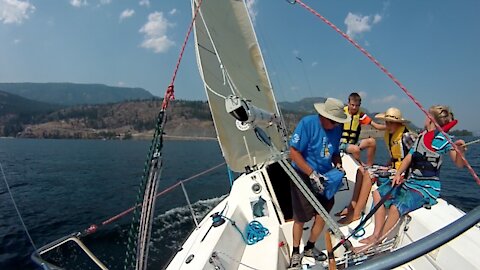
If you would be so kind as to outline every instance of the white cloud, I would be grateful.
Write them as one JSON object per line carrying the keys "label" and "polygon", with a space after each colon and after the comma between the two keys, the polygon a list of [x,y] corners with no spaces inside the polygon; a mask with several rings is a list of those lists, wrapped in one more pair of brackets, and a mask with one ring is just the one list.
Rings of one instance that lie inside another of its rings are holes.
{"label": "white cloud", "polygon": [[258,14],[258,10],[256,6],[257,2],[256,1],[258,0],[246,0],[246,3],[249,14],[253,23],[255,23],[256,19],[256,17]]}
{"label": "white cloud", "polygon": [[27,1],[15,0],[0,0],[0,22],[3,22],[5,24],[9,24],[13,23],[20,24],[24,21],[22,20],[28,19],[30,14],[31,14],[35,11],[35,7]]}
{"label": "white cloud", "polygon": [[312,66],[313,67],[314,67],[318,65],[318,63],[319,62],[315,61],[311,64]]}
{"label": "white cloud", "polygon": [[139,3],[140,6],[144,6],[149,7],[150,5],[150,1],[148,0],[140,0]]}
{"label": "white cloud", "polygon": [[176,14],[177,13],[177,9],[175,8],[173,8],[170,12],[169,10],[169,14],[172,15]]}
{"label": "white cloud", "polygon": [[120,21],[121,21],[125,19],[133,16],[135,12],[133,9],[127,9],[125,10],[121,13],[119,17]]}
{"label": "white cloud", "polygon": [[371,103],[374,104],[386,104],[391,103],[395,101],[398,103],[399,102],[399,98],[395,95],[388,95],[390,96],[386,96],[382,98],[380,98],[372,99]]}
{"label": "white cloud", "polygon": [[125,86],[125,83],[123,81],[119,81],[117,84],[117,86]]}
{"label": "white cloud", "polygon": [[169,22],[164,16],[162,12],[155,12],[148,15],[148,21],[139,31],[144,34],[144,39],[141,46],[148,49],[152,49],[156,53],[161,53],[166,52],[169,48],[175,44],[167,35],[167,29],[174,26],[174,24]]}
{"label": "white cloud", "polygon": [[344,22],[347,26],[347,35],[348,35],[353,38],[357,35],[366,32],[371,31],[372,25],[380,22],[382,18],[382,16],[378,14],[375,14],[372,19],[372,16],[363,16],[359,14],[354,14],[350,12],[349,12],[346,17],[344,21]]}
{"label": "white cloud", "polygon": [[70,4],[75,7],[78,7],[87,6],[88,4],[87,0],[70,0]]}
{"label": "white cloud", "polygon": [[100,5],[106,5],[111,3],[113,1],[111,0],[100,0]]}

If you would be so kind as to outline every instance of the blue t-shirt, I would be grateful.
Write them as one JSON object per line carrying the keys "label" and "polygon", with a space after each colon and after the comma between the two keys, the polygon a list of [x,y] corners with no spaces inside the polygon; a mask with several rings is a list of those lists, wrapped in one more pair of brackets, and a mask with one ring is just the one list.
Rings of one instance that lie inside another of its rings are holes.
{"label": "blue t-shirt", "polygon": [[[342,126],[339,125],[330,130],[325,130],[322,126],[320,120],[319,115],[309,115],[301,119],[294,132],[290,140],[290,146],[300,152],[305,160],[311,168],[319,173],[324,174],[333,168],[332,163],[332,156],[335,154],[339,154],[339,144],[342,132]],[[300,170],[293,161],[292,163],[293,167]]]}
{"label": "blue t-shirt", "polygon": [[[439,197],[441,188],[441,182],[433,180],[418,180],[412,177],[407,180],[405,184],[408,188],[412,188],[418,191],[428,200],[430,205],[433,205],[437,203],[436,199]],[[432,143],[432,147],[436,153],[441,154],[446,154],[452,149],[452,145],[448,141],[445,136],[441,132],[434,137]],[[412,147],[409,152],[409,154],[413,154],[415,151],[414,147]]]}

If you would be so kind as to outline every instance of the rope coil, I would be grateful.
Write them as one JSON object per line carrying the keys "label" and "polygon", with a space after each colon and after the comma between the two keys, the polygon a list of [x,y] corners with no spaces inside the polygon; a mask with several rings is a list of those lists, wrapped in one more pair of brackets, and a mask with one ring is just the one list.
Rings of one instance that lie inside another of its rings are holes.
{"label": "rope coil", "polygon": [[218,215],[213,217],[213,222],[219,222],[219,219],[225,219],[229,221],[240,234],[243,240],[247,245],[251,245],[255,244],[263,239],[270,234],[269,230],[265,227],[259,222],[255,220],[254,220],[247,224],[246,228],[245,229],[245,233],[242,232],[238,226],[237,226],[235,221],[223,215]]}

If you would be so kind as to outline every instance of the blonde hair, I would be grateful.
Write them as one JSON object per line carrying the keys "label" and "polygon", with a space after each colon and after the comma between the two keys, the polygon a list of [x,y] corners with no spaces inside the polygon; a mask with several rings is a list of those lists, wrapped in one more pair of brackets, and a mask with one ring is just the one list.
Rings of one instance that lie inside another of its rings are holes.
{"label": "blonde hair", "polygon": [[442,126],[454,120],[454,116],[453,113],[449,107],[444,105],[435,105],[431,107],[430,106],[429,112],[437,122],[440,126]]}

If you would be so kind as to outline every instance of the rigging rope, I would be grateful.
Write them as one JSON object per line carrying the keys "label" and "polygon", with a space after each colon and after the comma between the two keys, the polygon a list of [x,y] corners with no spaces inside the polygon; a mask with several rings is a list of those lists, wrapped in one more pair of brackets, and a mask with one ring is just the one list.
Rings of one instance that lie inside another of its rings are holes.
{"label": "rigging rope", "polygon": [[165,110],[168,106],[170,100],[174,100],[174,85],[180,65],[183,58],[183,55],[190,36],[191,32],[193,29],[194,23],[199,11],[200,7],[202,3],[202,0],[199,0],[192,19],[191,21],[182,46],[172,77],[170,84],[167,88],[167,90],[165,94],[163,102],[162,107]]}
{"label": "rigging rope", "polygon": [[[185,179],[179,181],[160,192],[156,194],[156,198],[165,194],[171,191],[177,187],[182,183],[186,183],[212,171],[226,164],[223,161],[222,163],[189,177]],[[104,226],[109,224],[119,219],[133,211],[133,210],[138,207],[142,204],[138,204],[126,210],[101,222],[100,226]],[[100,227],[92,223],[92,225],[84,231],[88,234],[95,232],[95,230],[99,228]]]}
{"label": "rigging rope", "polygon": [[480,180],[478,176],[474,170],[466,159],[461,153],[458,147],[440,126],[436,121],[427,111],[421,104],[394,75],[390,72],[375,58],[365,49],[335,25],[312,8],[301,1],[303,0],[288,0],[286,1],[292,4],[297,3],[317,17],[329,26],[339,34],[347,40],[355,47],[359,50],[385,74],[408,96],[427,117],[434,123],[437,130],[443,134],[461,158],[467,168],[477,183],[480,186]]}
{"label": "rigging rope", "polygon": [[172,80],[166,90],[162,104],[162,108],[158,114],[156,127],[145,166],[143,175],[137,196],[137,204],[142,205],[140,212],[138,207],[134,207],[134,212],[127,242],[127,248],[124,269],[129,269],[133,268],[142,270],[147,268],[150,235],[152,227],[153,215],[155,204],[155,196],[162,170],[162,166],[163,130],[167,121],[166,112],[170,100],[174,100],[174,85],[181,61],[191,32],[202,2],[202,0],[199,0],[193,17],[186,35],[172,76]]}
{"label": "rigging rope", "polygon": [[27,228],[20,212],[14,198],[8,182],[5,175],[2,164],[0,162],[0,167],[3,178],[4,181],[9,195],[14,206],[16,212],[20,220],[24,230],[31,244],[35,251],[35,253],[37,253],[37,249],[31,236]]}
{"label": "rigging rope", "polygon": [[268,229],[262,225],[259,221],[255,220],[252,221],[247,224],[245,229],[245,233],[242,232],[234,220],[227,217],[227,216],[222,215],[218,215],[214,217],[213,223],[215,223],[217,218],[217,220],[222,218],[228,220],[231,224],[240,234],[244,242],[248,245],[253,245],[262,240],[267,236],[271,234],[270,233]]}

